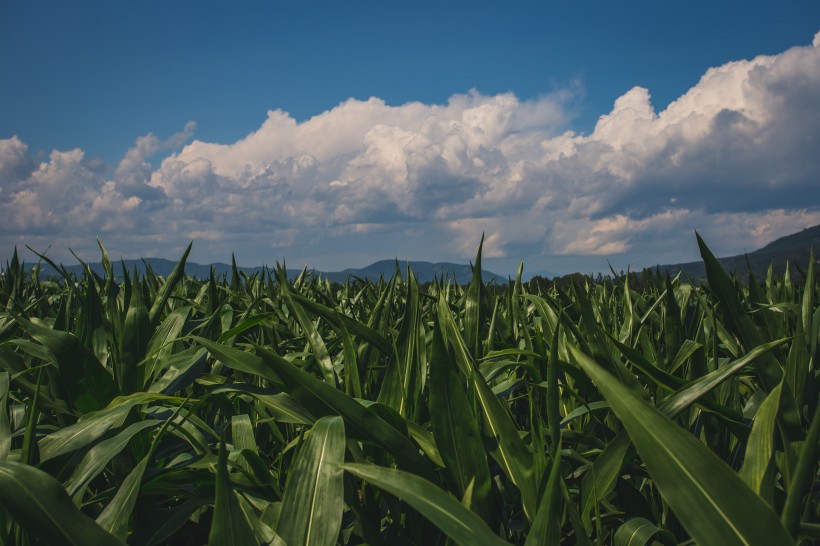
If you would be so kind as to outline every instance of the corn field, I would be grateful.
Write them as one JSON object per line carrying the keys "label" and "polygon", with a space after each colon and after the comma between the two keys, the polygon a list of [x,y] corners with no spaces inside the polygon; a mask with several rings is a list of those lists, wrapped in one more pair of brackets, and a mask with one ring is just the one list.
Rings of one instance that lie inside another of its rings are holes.
{"label": "corn field", "polygon": [[699,238],[709,280],[702,285],[658,274],[637,292],[627,276],[531,290],[519,278],[501,286],[482,283],[480,245],[471,284],[462,287],[444,278],[424,286],[399,266],[391,279],[333,284],[304,272],[292,282],[281,267],[251,277],[234,269],[230,277],[195,279],[183,274],[190,246],[168,278],[135,271],[117,279],[104,247],[100,245],[105,274],[61,275],[46,280],[13,257],[0,279],[0,545],[50,544],[373,545],[642,545],[647,544],[754,545],[817,544],[820,540],[818,459],[820,370],[817,363],[820,323],[814,262],[765,279],[731,279]]}

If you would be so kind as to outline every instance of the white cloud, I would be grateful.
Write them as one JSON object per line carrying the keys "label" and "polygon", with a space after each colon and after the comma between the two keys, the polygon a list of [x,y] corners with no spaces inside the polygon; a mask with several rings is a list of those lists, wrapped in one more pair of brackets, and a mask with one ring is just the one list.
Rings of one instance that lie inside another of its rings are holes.
{"label": "white cloud", "polygon": [[34,167],[33,163],[28,156],[28,148],[26,144],[20,140],[16,135],[11,138],[0,140],[0,195],[10,190],[22,180],[26,178],[30,174]]}
{"label": "white cloud", "polygon": [[[524,102],[510,93],[487,97],[476,92],[454,96],[442,106],[414,103],[392,106],[379,99],[351,100],[301,123],[280,110],[270,111],[260,128],[233,144],[192,142],[154,168],[147,159],[189,139],[193,125],[164,142],[150,134],[136,140],[108,181],[86,163],[82,151],[53,152],[48,162],[34,168],[20,139],[0,140],[0,173],[5,204],[0,209],[11,221],[1,229],[11,237],[51,229],[117,233],[117,225],[129,226],[155,249],[191,236],[206,241],[214,259],[222,259],[237,245],[257,263],[288,254],[311,259],[316,267],[364,265],[356,260],[416,251],[420,259],[470,259],[483,230],[486,257],[515,260],[533,255],[630,255],[638,263],[690,259],[694,228],[717,237],[716,252],[732,253],[820,221],[820,156],[816,153],[820,136],[820,32],[811,46],[793,48],[781,54],[734,62],[707,70],[698,83],[661,112],[654,111],[649,90],[636,87],[615,100],[611,112],[601,116],[591,135],[579,135],[565,130],[577,87]],[[129,252],[145,254],[140,246]]]}

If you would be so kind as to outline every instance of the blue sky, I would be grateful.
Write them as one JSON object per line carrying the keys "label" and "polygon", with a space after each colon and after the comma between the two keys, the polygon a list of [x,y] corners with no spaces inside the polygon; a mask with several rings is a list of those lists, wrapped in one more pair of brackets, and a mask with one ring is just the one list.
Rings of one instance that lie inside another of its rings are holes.
{"label": "blue sky", "polygon": [[0,212],[0,260],[27,244],[57,259],[70,260],[69,248],[93,260],[98,235],[113,256],[176,256],[192,238],[196,262],[227,261],[234,251],[240,264],[253,265],[287,259],[289,264],[335,269],[365,265],[380,258],[468,261],[485,231],[489,269],[510,274],[522,259],[530,272],[607,269],[697,258],[693,229],[701,231],[719,254],[753,249],[778,236],[820,222],[818,139],[820,128],[820,57],[815,36],[820,29],[820,4],[808,1],[668,4],[656,2],[250,2],[29,2],[2,0],[0,8]]}

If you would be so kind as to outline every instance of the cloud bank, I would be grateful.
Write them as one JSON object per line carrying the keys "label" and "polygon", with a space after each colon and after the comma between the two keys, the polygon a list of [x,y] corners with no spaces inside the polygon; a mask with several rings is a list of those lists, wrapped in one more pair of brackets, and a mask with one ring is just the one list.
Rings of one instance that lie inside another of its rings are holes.
{"label": "cloud bank", "polygon": [[[452,96],[445,105],[410,103],[392,107],[379,98],[347,101],[302,123],[280,110],[270,111],[261,126],[239,141],[227,144],[192,141],[193,123],[164,141],[151,134],[139,138],[114,170],[87,158],[83,150],[55,151],[39,164],[17,136],[0,142],[0,246],[5,254],[15,245],[54,246],[57,258],[64,247],[90,251],[98,235],[115,255],[165,255],[171,257],[193,238],[201,261],[226,260],[232,251],[248,265],[281,259],[328,269],[359,265],[384,257],[462,260],[472,257],[482,232],[486,233],[485,255],[512,270],[518,259],[548,269],[552,260],[571,264],[571,257],[599,256],[640,266],[694,258],[693,229],[699,230],[719,255],[751,250],[779,236],[820,222],[820,32],[811,46],[796,47],[780,54],[733,62],[708,70],[696,85],[658,113],[646,88],[634,87],[619,98],[588,135],[568,131],[575,91],[571,89],[524,101],[511,94],[487,96],[474,91]],[[150,158],[177,149],[152,166]]]}

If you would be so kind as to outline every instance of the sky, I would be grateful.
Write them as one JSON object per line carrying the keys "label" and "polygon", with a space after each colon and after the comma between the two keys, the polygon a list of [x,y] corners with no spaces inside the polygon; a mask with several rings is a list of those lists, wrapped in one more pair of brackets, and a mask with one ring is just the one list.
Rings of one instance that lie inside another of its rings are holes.
{"label": "sky", "polygon": [[205,263],[235,259],[246,267],[278,262],[330,271],[363,266],[385,258],[468,263],[484,234],[484,267],[499,274],[513,274],[522,260],[527,274],[607,271],[697,260],[696,229],[718,256],[743,253],[820,221],[820,3],[806,0],[665,3],[648,1],[512,2],[261,1],[149,0],[143,2],[0,0],[0,264],[17,248],[27,261],[37,260],[27,246],[58,261],[99,260],[98,237],[113,258],[179,257],[190,240],[194,243],[190,260]]}

